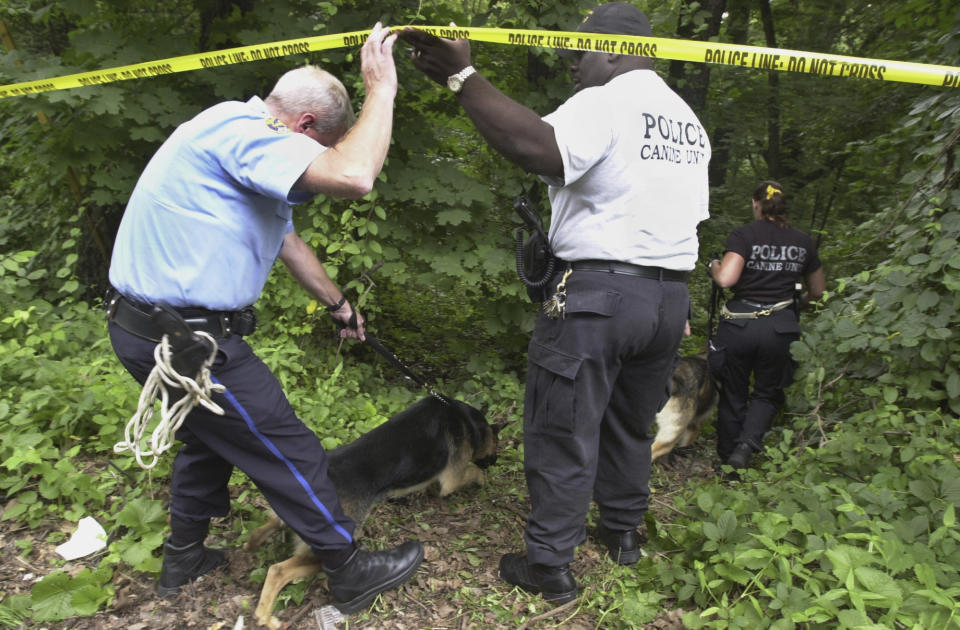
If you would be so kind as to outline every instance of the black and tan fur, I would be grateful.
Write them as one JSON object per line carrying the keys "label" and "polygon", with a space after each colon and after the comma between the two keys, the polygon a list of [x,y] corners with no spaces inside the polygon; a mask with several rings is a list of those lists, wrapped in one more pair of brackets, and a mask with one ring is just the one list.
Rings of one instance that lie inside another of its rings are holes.
{"label": "black and tan fur", "polygon": [[[356,440],[329,452],[329,474],[337,490],[344,512],[358,524],[354,535],[358,537],[364,521],[375,505],[389,498],[401,496],[423,489],[437,481],[440,496],[445,496],[467,485],[484,483],[484,469],[496,460],[497,428],[489,424],[480,411],[462,402],[447,398],[428,396]],[[277,598],[283,588],[293,580],[321,572],[322,565],[308,546],[299,540],[294,555],[287,560],[270,566],[261,593],[255,616],[259,624],[275,630],[283,625],[272,613]],[[245,548],[255,550],[273,532],[284,526],[275,514],[266,524],[252,532]]]}
{"label": "black and tan fur", "polygon": [[684,447],[692,444],[717,404],[719,395],[704,356],[679,357],[675,362],[672,384],[671,396],[665,406],[656,416],[657,432],[651,451],[651,461],[670,453],[675,447]]}

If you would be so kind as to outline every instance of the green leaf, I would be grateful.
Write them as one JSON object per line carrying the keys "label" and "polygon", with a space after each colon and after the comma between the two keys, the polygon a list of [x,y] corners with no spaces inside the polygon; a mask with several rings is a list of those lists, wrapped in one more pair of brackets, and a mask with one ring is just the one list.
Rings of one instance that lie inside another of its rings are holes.
{"label": "green leaf", "polygon": [[944,593],[942,589],[937,588],[935,589],[922,589],[914,591],[913,595],[921,596],[949,610],[955,608],[956,604],[954,600],[948,595]]}
{"label": "green leaf", "polygon": [[56,571],[44,577],[40,582],[35,584],[31,590],[31,607],[34,613],[34,618],[39,621],[58,621],[76,615],[72,602],[72,598],[78,586],[64,571]]}
{"label": "green leaf", "polygon": [[72,593],[71,604],[74,609],[76,615],[83,616],[90,616],[97,612],[101,606],[113,597],[113,588],[103,588],[103,586],[90,584],[79,587]]}
{"label": "green leaf", "polygon": [[459,209],[452,209],[450,210],[445,210],[437,213],[436,220],[438,225],[450,225],[455,226],[465,222],[471,221],[471,214],[465,210]]}
{"label": "green leaf", "polygon": [[5,509],[0,517],[3,521],[16,519],[24,514],[30,506],[23,503],[14,503]]}
{"label": "green leaf", "polygon": [[922,292],[918,298],[917,302],[917,306],[922,312],[936,305],[940,302],[940,296],[935,292],[928,289]]}
{"label": "green leaf", "polygon": [[922,563],[914,565],[914,572],[918,580],[924,587],[932,589],[932,588],[936,588],[936,576],[932,568],[927,564]]}
{"label": "green leaf", "polygon": [[161,501],[138,497],[128,502],[121,512],[117,516],[117,522],[136,531],[150,530],[158,526],[162,526],[166,518],[166,512]]}
{"label": "green leaf", "polygon": [[903,594],[900,588],[892,577],[886,573],[870,567],[858,567],[853,571],[859,583],[863,585],[871,593],[882,597],[886,601],[873,603],[873,605],[888,607],[892,605],[899,606],[902,602],[903,598]]}
{"label": "green leaf", "polygon": [[718,575],[739,584],[744,585],[754,578],[754,574],[753,573],[737,566],[726,564],[718,564],[715,568]]}
{"label": "green leaf", "polygon": [[940,495],[948,502],[955,506],[960,505],[960,477],[948,477],[943,479],[940,491]]}
{"label": "green leaf", "polygon": [[949,398],[960,398],[960,373],[955,371],[950,373],[946,381],[946,388]]}
{"label": "green leaf", "polygon": [[932,502],[936,497],[936,488],[933,483],[933,482],[927,479],[921,480],[914,480],[909,483],[908,486],[913,495],[926,503]]}
{"label": "green leaf", "polygon": [[897,387],[888,386],[883,387],[883,395],[884,401],[890,404],[894,403],[898,399],[899,395]]}
{"label": "green leaf", "polygon": [[160,531],[148,533],[139,541],[133,543],[122,552],[121,556],[124,562],[128,564],[138,571],[147,572],[155,572],[160,569],[161,559],[154,556],[153,552],[163,544],[164,536]]}
{"label": "green leaf", "polygon": [[702,528],[703,534],[709,540],[714,541],[718,541],[721,536],[720,530],[717,525],[711,522],[704,522]]}
{"label": "green leaf", "polygon": [[663,601],[666,597],[654,591],[649,591],[645,592],[635,592],[633,596],[623,602],[623,611],[624,619],[632,624],[639,625],[651,622],[659,616],[663,611]]}
{"label": "green leaf", "polygon": [[725,510],[718,520],[717,524],[720,530],[723,539],[730,539],[736,530],[737,524],[737,518],[735,513],[731,510]]}

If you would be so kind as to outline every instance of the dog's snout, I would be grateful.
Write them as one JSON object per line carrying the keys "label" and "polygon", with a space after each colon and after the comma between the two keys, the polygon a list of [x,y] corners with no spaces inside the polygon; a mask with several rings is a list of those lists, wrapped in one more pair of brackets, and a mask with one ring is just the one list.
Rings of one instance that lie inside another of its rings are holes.
{"label": "dog's snout", "polygon": [[492,455],[475,461],[476,466],[482,469],[486,469],[495,464],[497,460],[497,454]]}

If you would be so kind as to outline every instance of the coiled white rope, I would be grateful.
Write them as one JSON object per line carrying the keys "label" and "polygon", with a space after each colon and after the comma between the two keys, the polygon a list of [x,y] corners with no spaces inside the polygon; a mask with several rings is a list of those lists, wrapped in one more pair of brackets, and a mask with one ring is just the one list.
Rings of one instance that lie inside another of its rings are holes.
{"label": "coiled white rope", "polygon": [[[210,355],[203,363],[196,380],[178,373],[171,365],[172,353],[166,334],[156,346],[154,354],[156,364],[146,381],[140,396],[137,411],[125,426],[124,441],[114,444],[114,453],[120,453],[129,449],[142,469],[151,469],[157,464],[160,455],[172,447],[175,433],[184,421],[188,413],[198,404],[219,415],[223,415],[225,411],[210,398],[213,393],[222,393],[227,388],[212,382],[209,368],[216,357],[217,345],[213,337],[201,330],[193,333],[207,338],[213,346]],[[153,417],[155,404],[158,394],[160,398],[160,420],[151,435],[148,449],[142,446],[144,435]],[[171,405],[167,386],[178,388],[186,394]],[[144,462],[145,457],[152,457],[152,461]]]}

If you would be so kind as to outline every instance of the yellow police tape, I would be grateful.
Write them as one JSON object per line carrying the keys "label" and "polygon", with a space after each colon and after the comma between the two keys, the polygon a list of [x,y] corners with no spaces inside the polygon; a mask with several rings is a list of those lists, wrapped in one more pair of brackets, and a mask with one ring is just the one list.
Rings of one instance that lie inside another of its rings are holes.
{"label": "yellow police tape", "polygon": [[[728,65],[755,69],[796,72],[824,76],[849,77],[950,87],[960,87],[960,67],[874,59],[713,42],[559,31],[460,27],[417,26],[421,29],[443,37],[468,39],[493,43],[577,50],[586,50],[645,56],[653,58]],[[143,78],[345,47],[360,46],[371,32],[365,30],[331,35],[316,36],[195,54],[57,77],[0,86],[0,98],[110,83],[130,79]]]}

